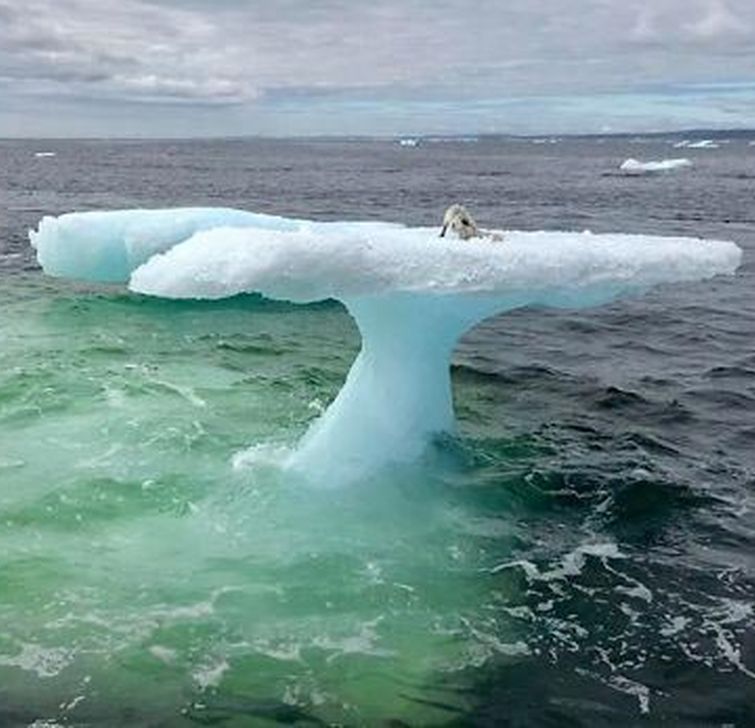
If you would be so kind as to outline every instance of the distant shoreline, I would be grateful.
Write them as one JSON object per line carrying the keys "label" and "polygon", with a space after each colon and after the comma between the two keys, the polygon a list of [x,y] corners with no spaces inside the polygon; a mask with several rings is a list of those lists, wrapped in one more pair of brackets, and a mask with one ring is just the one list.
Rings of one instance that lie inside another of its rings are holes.
{"label": "distant shoreline", "polygon": [[478,133],[473,132],[453,134],[414,133],[381,135],[355,135],[343,134],[299,136],[245,135],[153,137],[149,136],[70,136],[50,137],[18,136],[0,137],[0,143],[15,142],[169,142],[174,143],[204,141],[209,142],[260,141],[339,142],[385,142],[411,138],[423,142],[433,142],[512,141],[540,139],[572,140],[589,139],[626,139],[639,138],[658,139],[682,137],[692,140],[700,140],[708,138],[751,139],[755,136],[755,128],[738,129],[680,129],[660,131],[640,132],[623,131],[594,133],[572,133],[564,134],[543,132],[530,134]]}

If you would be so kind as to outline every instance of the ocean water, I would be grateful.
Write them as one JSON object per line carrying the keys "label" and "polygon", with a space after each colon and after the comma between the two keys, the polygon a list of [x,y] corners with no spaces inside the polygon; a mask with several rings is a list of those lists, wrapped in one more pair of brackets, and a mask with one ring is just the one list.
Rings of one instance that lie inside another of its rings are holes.
{"label": "ocean water", "polygon": [[[714,149],[674,150],[672,136],[547,141],[487,139],[402,146],[389,141],[0,142],[0,725],[413,725],[452,726],[755,725],[755,210],[755,147],[740,135]],[[220,302],[168,302],[42,276],[25,236],[42,215],[89,209],[214,205],[326,220],[371,219],[433,225],[451,201],[465,201],[483,226],[701,236],[735,240],[746,252],[737,277],[654,290],[642,297],[587,311],[521,310],[486,322],[465,336],[455,353],[452,374],[459,432],[436,441],[423,461],[338,490],[319,491],[285,477],[275,467],[276,453],[291,447],[337,392],[360,344],[347,312],[334,302],[298,307],[247,295]],[[617,168],[626,158],[659,159],[690,157],[693,168],[647,177],[622,177]],[[233,456],[255,445],[255,467],[233,469]]]}

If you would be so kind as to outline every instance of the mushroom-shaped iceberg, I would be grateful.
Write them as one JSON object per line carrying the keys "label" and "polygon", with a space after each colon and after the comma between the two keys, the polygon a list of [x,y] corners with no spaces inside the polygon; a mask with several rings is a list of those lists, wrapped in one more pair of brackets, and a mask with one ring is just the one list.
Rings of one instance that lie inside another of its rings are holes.
{"label": "mushroom-shaped iceberg", "polygon": [[[384,223],[319,223],[219,210],[170,210],[72,214],[44,220],[32,237],[40,262],[48,273],[107,280],[128,280],[132,291],[171,298],[219,298],[246,292],[302,303],[334,298],[343,302],[356,321],[362,336],[362,347],[337,398],[311,427],[288,459],[287,466],[322,483],[344,482],[367,474],[387,463],[415,460],[434,434],[454,428],[448,360],[461,333],[489,315],[528,305],[576,308],[598,305],[664,282],[696,281],[737,270],[742,251],[732,242],[636,235],[541,232],[507,232],[504,241],[440,239],[436,228],[410,228]],[[118,266],[106,265],[110,257]]]}

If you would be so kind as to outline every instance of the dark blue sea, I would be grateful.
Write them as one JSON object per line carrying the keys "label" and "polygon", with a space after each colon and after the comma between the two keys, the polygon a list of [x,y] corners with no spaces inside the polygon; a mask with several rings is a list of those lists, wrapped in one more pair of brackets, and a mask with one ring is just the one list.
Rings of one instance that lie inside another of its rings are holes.
{"label": "dark blue sea", "polygon": [[[0,726],[378,725],[391,726],[754,726],[755,712],[755,148],[753,134],[714,134],[715,148],[674,148],[685,136],[422,140],[414,147],[387,140],[0,141]],[[291,445],[338,391],[360,344],[349,314],[335,301],[301,307],[247,296],[217,302],[166,302],[135,296],[122,287],[90,286],[43,276],[26,236],[42,217],[71,211],[182,206],[222,206],[318,220],[388,220],[435,226],[448,203],[464,202],[485,228],[635,233],[734,240],[745,252],[736,276],[668,287],[587,311],[524,309],[486,321],[463,337],[451,364],[458,432],[437,443],[433,466],[385,475],[384,482],[327,493],[300,493],[273,473],[239,474],[230,465],[233,454],[257,442]],[[690,169],[627,177],[617,169],[627,157],[648,160],[688,157]]]}

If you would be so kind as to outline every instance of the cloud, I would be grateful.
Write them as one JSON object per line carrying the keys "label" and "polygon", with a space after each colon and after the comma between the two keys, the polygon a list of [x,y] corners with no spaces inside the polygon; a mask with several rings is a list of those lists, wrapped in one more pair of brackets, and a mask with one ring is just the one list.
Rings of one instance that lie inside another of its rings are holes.
{"label": "cloud", "polygon": [[[0,80],[5,98],[37,98],[48,104],[57,99],[79,99],[81,114],[91,114],[98,103],[140,104],[153,108],[183,104],[226,110],[235,106],[250,119],[274,112],[274,105],[320,98],[343,104],[348,101],[441,104],[489,99],[630,93],[656,84],[713,83],[755,79],[755,4],[750,0],[513,0],[479,0],[471,6],[467,0],[384,0],[372,3],[355,0],[278,0],[266,3],[231,0],[0,0]],[[219,115],[219,130],[228,127]]]}
{"label": "cloud", "polygon": [[750,34],[752,27],[740,16],[731,11],[727,3],[722,0],[711,0],[707,5],[702,17],[686,25],[685,29],[694,37],[705,40],[727,39],[738,36],[745,38]]}
{"label": "cloud", "polygon": [[755,15],[751,6],[724,0],[694,0],[684,5],[675,0],[657,0],[640,4],[629,32],[629,39],[636,44],[661,45],[672,55],[687,54],[696,47],[700,54],[691,60],[696,67],[703,64],[707,55],[712,53],[727,56],[744,48],[752,52],[754,45],[752,32]]}
{"label": "cloud", "polygon": [[91,2],[84,0],[26,0],[23,4],[0,0],[0,8],[4,21],[0,27],[0,76],[25,81],[48,81],[41,89],[49,93],[51,84],[61,84],[60,92],[81,93],[111,97],[121,94],[124,98],[143,97],[174,97],[205,98],[210,102],[222,97],[240,100],[254,97],[255,91],[247,87],[243,77],[231,64],[219,64],[212,49],[218,47],[217,27],[202,14],[173,8],[160,8],[134,0]]}

